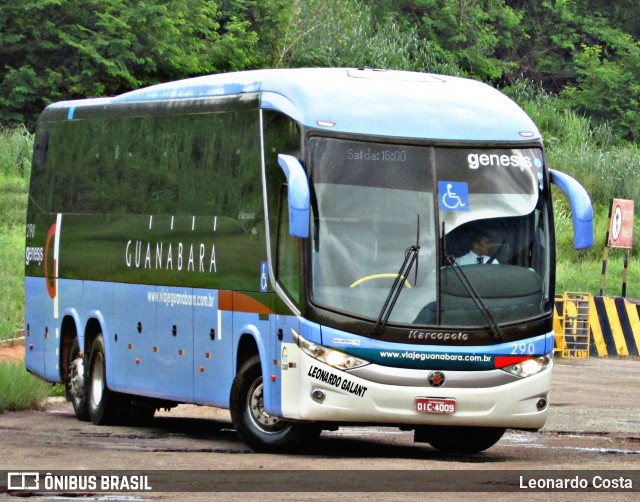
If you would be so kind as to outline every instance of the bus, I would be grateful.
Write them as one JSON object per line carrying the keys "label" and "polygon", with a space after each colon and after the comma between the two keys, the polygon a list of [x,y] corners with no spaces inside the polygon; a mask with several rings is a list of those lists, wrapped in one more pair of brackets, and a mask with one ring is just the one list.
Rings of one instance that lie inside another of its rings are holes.
{"label": "bus", "polygon": [[[42,112],[36,130],[26,225],[25,280],[25,363],[28,371],[50,382],[62,382],[77,418],[99,424],[149,421],[157,410],[185,403],[229,409],[236,433],[255,451],[288,452],[306,447],[324,431],[357,424],[396,427],[443,452],[482,452],[496,443],[507,429],[538,430],[546,423],[553,362],[554,238],[551,183],[566,194],[572,209],[575,247],[590,247],[593,238],[592,207],[586,191],[576,180],[547,166],[541,133],[523,110],[496,89],[473,80],[415,72],[353,68],[269,69],[205,76],[151,86],[117,96],[53,103]],[[489,240],[491,264],[459,264],[478,232]]]}

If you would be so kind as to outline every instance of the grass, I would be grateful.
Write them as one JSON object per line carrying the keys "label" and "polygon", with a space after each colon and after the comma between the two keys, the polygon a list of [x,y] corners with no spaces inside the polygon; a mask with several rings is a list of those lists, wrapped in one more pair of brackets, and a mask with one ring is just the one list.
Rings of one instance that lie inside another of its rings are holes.
{"label": "grass", "polygon": [[[571,219],[569,213],[558,206],[555,212],[557,258],[556,269],[556,292],[584,292],[598,295],[602,284],[602,263],[604,255],[606,233],[609,225],[608,206],[600,205],[595,208],[595,240],[594,245],[590,250],[576,251],[573,247],[573,239]],[[608,256],[605,280],[604,294],[610,296],[621,296],[623,279],[625,250],[611,248]],[[626,297],[632,299],[640,299],[640,270],[636,245],[630,252],[630,256],[627,268],[627,282]],[[634,235],[638,237],[638,217],[635,221]]]}
{"label": "grass", "polygon": [[22,127],[14,130],[0,129],[0,216],[0,264],[0,282],[3,286],[0,290],[0,340],[13,338],[17,330],[22,328],[24,313],[23,271],[24,267],[24,238],[28,181],[33,140],[33,136]]}
{"label": "grass", "polygon": [[14,362],[11,363],[5,362],[0,364],[0,387],[2,390],[0,393],[0,413],[11,411],[17,411],[27,409],[38,409],[44,400],[51,395],[52,385],[44,382],[26,372],[23,364]]}
{"label": "grass", "polygon": [[[9,130],[0,128],[0,264],[0,281],[3,286],[0,290],[0,340],[6,340],[14,337],[23,324],[24,312],[24,237],[28,181],[33,140],[32,135],[23,128]],[[60,386],[52,386],[38,379],[25,371],[24,364],[16,362],[0,362],[0,413],[25,409],[38,409],[45,398],[51,395],[60,395]]]}
{"label": "grass", "polygon": [[0,289],[0,340],[14,337],[17,330],[22,327],[24,310],[23,275],[24,239],[28,178],[30,170],[30,160],[32,149],[33,138],[24,128],[10,130],[0,130],[0,216],[0,261],[3,265],[0,269],[0,280],[4,287]]}

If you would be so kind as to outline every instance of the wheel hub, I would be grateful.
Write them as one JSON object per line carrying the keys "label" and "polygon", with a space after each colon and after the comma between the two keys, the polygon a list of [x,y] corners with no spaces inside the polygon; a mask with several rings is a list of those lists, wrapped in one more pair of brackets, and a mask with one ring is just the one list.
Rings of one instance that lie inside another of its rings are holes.
{"label": "wheel hub", "polygon": [[261,379],[254,383],[248,395],[247,407],[249,416],[257,427],[265,432],[270,434],[279,432],[286,428],[288,424],[277,417],[266,412],[264,408],[264,388]]}
{"label": "wheel hub", "polygon": [[84,365],[82,357],[77,357],[71,362],[69,370],[69,389],[70,393],[75,399],[83,398],[85,389],[84,374]]}
{"label": "wheel hub", "polygon": [[96,355],[91,372],[91,399],[93,406],[97,406],[101,403],[104,390],[104,384],[103,380],[104,376],[104,361],[101,354],[96,354]]}

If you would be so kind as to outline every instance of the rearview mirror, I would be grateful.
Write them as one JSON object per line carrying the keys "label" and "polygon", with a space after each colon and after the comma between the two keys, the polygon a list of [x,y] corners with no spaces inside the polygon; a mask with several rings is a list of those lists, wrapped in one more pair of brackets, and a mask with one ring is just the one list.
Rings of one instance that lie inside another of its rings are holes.
{"label": "rearview mirror", "polygon": [[594,234],[593,211],[589,195],[581,184],[577,180],[566,174],[556,170],[550,169],[551,182],[558,186],[567,197],[571,206],[574,235],[574,245],[575,249],[583,249],[590,248],[593,244]]}
{"label": "rearview mirror", "polygon": [[289,220],[290,236],[301,238],[309,238],[310,191],[307,178],[303,168],[298,159],[289,155],[278,154],[278,163],[284,172],[287,179],[288,189],[288,200]]}

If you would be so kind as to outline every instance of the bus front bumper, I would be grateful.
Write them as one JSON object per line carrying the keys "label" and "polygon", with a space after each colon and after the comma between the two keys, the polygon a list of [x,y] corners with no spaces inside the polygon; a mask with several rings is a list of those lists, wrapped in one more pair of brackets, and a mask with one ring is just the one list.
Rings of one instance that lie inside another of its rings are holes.
{"label": "bus front bumper", "polygon": [[[426,376],[430,370],[401,370],[377,366],[374,372],[379,375],[388,372],[389,378],[372,380],[357,375],[353,372],[338,370],[312,358],[293,345],[289,349],[288,369],[281,372],[281,417],[297,420],[348,423],[370,423],[394,425],[438,425],[499,427],[536,430],[544,426],[548,412],[548,395],[551,385],[552,363],[540,373],[525,378],[505,379],[501,370],[466,372],[444,371],[445,382],[440,386],[430,385]],[[424,403],[432,400],[445,402],[447,406],[436,406],[435,411],[427,412]],[[393,380],[399,370],[412,383],[411,385],[398,384],[406,378]]]}

